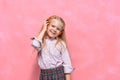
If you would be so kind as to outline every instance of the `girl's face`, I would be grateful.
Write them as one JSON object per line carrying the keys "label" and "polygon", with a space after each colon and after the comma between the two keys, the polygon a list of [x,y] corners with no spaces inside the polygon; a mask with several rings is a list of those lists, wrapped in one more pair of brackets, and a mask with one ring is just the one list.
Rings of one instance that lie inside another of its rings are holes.
{"label": "girl's face", "polygon": [[60,36],[63,29],[61,25],[63,24],[58,20],[56,19],[52,19],[50,22],[50,24],[49,24],[47,29],[47,33],[50,38],[55,38],[59,36],[59,34]]}

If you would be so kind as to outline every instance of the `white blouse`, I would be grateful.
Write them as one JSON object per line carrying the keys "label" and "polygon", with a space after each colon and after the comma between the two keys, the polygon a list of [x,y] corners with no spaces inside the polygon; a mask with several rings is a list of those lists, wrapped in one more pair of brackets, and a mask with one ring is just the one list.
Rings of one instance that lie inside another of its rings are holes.
{"label": "white blouse", "polygon": [[70,57],[68,51],[67,47],[66,49],[66,45],[63,40],[60,44],[59,42],[56,46],[57,39],[48,39],[47,37],[46,41],[46,45],[48,45],[43,48],[42,47],[41,42],[42,44],[42,40],[39,40],[39,42],[36,38],[32,40],[32,45],[38,52],[41,51],[41,55],[38,56],[38,65],[39,65],[41,69],[48,69],[55,68],[62,65],[64,66],[64,72],[67,73],[71,73],[73,70],[71,63]]}

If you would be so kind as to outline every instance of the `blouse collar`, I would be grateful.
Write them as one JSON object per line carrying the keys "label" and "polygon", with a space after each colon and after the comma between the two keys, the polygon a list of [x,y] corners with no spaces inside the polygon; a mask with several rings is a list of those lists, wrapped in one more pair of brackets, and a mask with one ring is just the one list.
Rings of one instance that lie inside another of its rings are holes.
{"label": "blouse collar", "polygon": [[57,40],[56,36],[55,38],[51,38],[47,36],[46,35],[46,39],[49,40],[54,41],[52,40]]}

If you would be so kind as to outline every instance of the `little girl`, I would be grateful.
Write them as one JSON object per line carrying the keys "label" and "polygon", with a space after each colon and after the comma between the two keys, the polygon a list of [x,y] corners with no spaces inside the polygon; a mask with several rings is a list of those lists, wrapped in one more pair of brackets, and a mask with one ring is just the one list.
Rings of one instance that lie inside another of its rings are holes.
{"label": "little girl", "polygon": [[65,23],[63,19],[60,17],[55,15],[50,17],[49,17],[44,23],[40,32],[38,36],[33,38],[32,39],[32,45],[38,52],[38,63],[40,67],[41,71],[40,76],[40,80],[70,80],[70,75],[73,70],[71,63],[70,57],[69,54],[66,43],[65,36]]}

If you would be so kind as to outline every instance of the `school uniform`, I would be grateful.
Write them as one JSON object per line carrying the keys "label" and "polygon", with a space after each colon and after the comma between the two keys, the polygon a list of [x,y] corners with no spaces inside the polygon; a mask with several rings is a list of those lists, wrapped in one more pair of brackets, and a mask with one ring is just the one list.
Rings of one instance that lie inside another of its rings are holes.
{"label": "school uniform", "polygon": [[38,55],[38,64],[40,67],[41,71],[40,76],[40,80],[66,80],[65,77],[65,73],[71,73],[73,70],[71,63],[70,57],[68,51],[64,42],[62,41],[60,44],[59,42],[56,46],[57,39],[52,39],[46,38],[45,40],[45,44],[48,45],[43,47],[45,48],[42,48],[42,44],[41,46],[42,40],[37,40],[35,37],[32,41],[32,45],[39,53],[39,50],[41,54],[40,55],[39,57]]}

